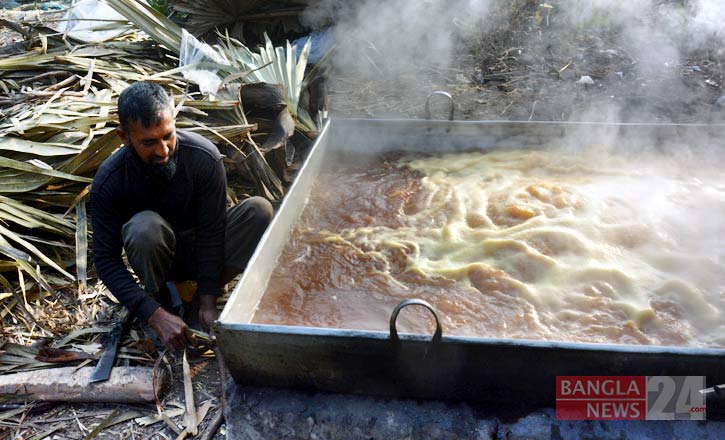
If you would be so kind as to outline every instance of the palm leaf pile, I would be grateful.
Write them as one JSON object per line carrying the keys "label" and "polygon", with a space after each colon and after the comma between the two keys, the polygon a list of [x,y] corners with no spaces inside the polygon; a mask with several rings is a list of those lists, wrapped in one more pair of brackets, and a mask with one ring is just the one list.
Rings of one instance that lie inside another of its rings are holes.
{"label": "palm leaf pile", "polygon": [[[259,53],[253,52],[237,40],[225,34],[221,40],[220,53],[225,56],[233,68],[237,70],[245,70],[249,72],[244,78],[245,83],[263,83],[284,85],[285,93],[285,103],[290,113],[297,123],[297,128],[304,132],[313,132],[318,128],[305,107],[299,105],[300,101],[307,59],[310,49],[310,40],[305,43],[298,57],[296,50],[287,42],[286,47],[274,47],[269,37],[265,34],[265,46],[259,49]],[[233,78],[232,74],[226,78]]]}
{"label": "palm leaf pile", "polygon": [[[287,104],[300,131],[313,134],[317,127],[299,102],[309,45],[298,58],[290,46],[274,48],[269,40],[260,53],[254,53],[237,40],[225,36],[222,44],[214,48],[226,62],[218,71],[225,84],[213,99],[196,91],[196,87],[183,77],[183,71],[195,66],[178,66],[182,29],[143,2],[133,0],[107,0],[108,4],[129,20],[130,28],[125,34],[103,43],[87,44],[42,27],[26,30],[26,51],[5,56],[0,59],[0,318],[3,322],[0,339],[18,340],[20,334],[30,338],[65,331],[100,311],[91,304],[102,294],[86,286],[87,272],[88,224],[85,202],[97,167],[122,143],[116,135],[116,101],[120,92],[136,80],[154,81],[165,87],[175,97],[178,127],[201,132],[215,142],[246,166],[258,192],[272,199],[282,198],[283,188],[249,134],[257,125],[248,123],[240,101],[239,88],[242,82],[271,82],[285,87]],[[65,319],[62,324],[50,325],[46,313],[64,303]],[[81,295],[70,295],[78,287]]]}
{"label": "palm leaf pile", "polygon": [[[305,107],[300,104],[302,92],[307,79],[304,75],[311,43],[308,39],[298,56],[296,51],[287,41],[286,48],[274,47],[265,34],[266,46],[259,49],[259,55],[253,52],[239,41],[227,35],[219,35],[222,44],[211,46],[206,45],[184,31],[173,22],[144,3],[133,0],[106,0],[106,3],[148,35],[159,35],[158,42],[171,49],[177,57],[182,51],[182,46],[187,47],[190,43],[196,47],[203,45],[206,52],[214,52],[212,57],[203,57],[200,65],[182,65],[173,71],[182,72],[194,69],[212,69],[227,87],[217,94],[230,99],[239,99],[239,88],[242,83],[252,84],[263,82],[276,85],[284,89],[285,105],[292,115],[298,130],[309,136],[314,136],[317,131],[317,124],[313,121]],[[243,165],[247,170],[247,174],[255,184],[259,194],[273,200],[280,199],[284,193],[282,184],[251,137],[247,135],[244,149],[238,152],[245,158]],[[241,111],[236,111],[239,121],[246,123],[245,114]],[[182,42],[179,47],[171,48],[177,41]]]}
{"label": "palm leaf pile", "polygon": [[301,33],[304,29],[300,22],[299,17],[309,3],[310,5],[310,0],[277,0],[273,1],[251,0],[172,0],[168,2],[172,11],[182,14],[186,17],[185,26],[195,36],[213,40],[217,30],[227,33],[236,39],[244,41],[245,34],[261,39],[263,33],[286,34],[290,32]]}

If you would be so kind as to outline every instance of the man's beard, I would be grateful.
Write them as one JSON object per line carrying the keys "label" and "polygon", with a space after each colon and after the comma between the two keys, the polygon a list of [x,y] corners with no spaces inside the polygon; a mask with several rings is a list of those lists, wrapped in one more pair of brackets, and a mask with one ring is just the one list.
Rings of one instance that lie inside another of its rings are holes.
{"label": "man's beard", "polygon": [[145,174],[155,180],[165,180],[170,181],[175,175],[177,168],[177,151],[175,148],[174,151],[170,154],[167,162],[163,164],[154,163],[153,161],[142,163],[142,169]]}
{"label": "man's beard", "polygon": [[155,179],[161,179],[169,181],[174,177],[177,167],[177,156],[175,151],[169,158],[167,162],[163,164],[157,164],[152,162],[144,165],[144,171],[151,177]]}

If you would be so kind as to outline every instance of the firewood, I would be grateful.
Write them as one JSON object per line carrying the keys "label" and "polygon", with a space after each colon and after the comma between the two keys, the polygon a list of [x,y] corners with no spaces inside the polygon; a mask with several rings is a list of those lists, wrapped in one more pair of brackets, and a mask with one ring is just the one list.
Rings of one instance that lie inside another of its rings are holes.
{"label": "firewood", "polygon": [[[78,369],[74,367],[66,367],[22,372],[0,376],[0,395],[7,397],[12,401],[34,400],[41,401],[90,402],[127,403],[141,403],[154,401],[152,373],[153,368],[145,367],[115,367],[112,371],[108,381],[94,384],[89,383],[94,367],[86,367]],[[160,372],[156,382],[161,389],[166,384],[166,376]]]}

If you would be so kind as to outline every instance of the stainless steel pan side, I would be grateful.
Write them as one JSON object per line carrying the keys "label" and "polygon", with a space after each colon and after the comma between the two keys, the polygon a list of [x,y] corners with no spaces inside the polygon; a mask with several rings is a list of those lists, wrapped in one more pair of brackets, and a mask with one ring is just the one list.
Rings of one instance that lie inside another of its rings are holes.
{"label": "stainless steel pan side", "polygon": [[393,150],[424,152],[459,151],[468,149],[505,148],[543,148],[566,147],[570,148],[603,147],[621,151],[649,149],[678,153],[685,149],[692,151],[702,150],[711,152],[722,149],[722,141],[725,135],[725,125],[681,124],[632,124],[553,122],[393,120],[353,119],[333,119],[330,134],[333,151],[352,151],[372,154]]}
{"label": "stainless steel pan side", "polygon": [[670,347],[636,346],[474,338],[445,336],[437,343],[431,342],[430,336],[402,334],[396,342],[386,332],[376,332],[246,324],[222,324],[217,335],[230,371],[237,383],[386,396],[476,401],[527,406],[553,405],[555,394],[555,376],[560,375],[580,375],[707,376],[708,387],[725,382],[725,350]]}
{"label": "stainless steel pan side", "polygon": [[227,322],[250,322],[256,307],[265,290],[268,281],[285,244],[290,230],[301,214],[310,191],[326,156],[329,145],[329,135],[330,124],[328,120],[323,128],[317,140],[311,148],[309,155],[296,180],[285,197],[273,221],[261,239],[241,279],[231,294],[226,306],[220,316],[220,321]]}

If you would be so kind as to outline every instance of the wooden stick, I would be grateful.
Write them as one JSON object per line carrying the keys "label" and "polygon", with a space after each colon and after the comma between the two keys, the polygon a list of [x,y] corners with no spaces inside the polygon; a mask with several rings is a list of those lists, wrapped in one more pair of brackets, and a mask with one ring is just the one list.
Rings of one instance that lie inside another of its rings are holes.
{"label": "wooden stick", "polygon": [[228,372],[224,361],[221,355],[221,352],[218,346],[215,346],[213,350],[215,354],[216,359],[220,377],[220,394],[221,409],[223,414],[227,413],[226,412],[227,406],[226,394],[227,390]]}
{"label": "wooden stick", "polygon": [[225,419],[224,414],[224,410],[220,409],[212,420],[209,424],[201,440],[212,440],[223,423]]}
{"label": "wooden stick", "polygon": [[[47,92],[54,91],[72,83],[77,79],[77,75],[73,75],[55,84],[49,86],[45,88],[42,92]],[[40,95],[41,91],[34,90],[32,94]],[[92,61],[91,65],[95,64]],[[63,92],[66,93],[71,93],[69,92]]]}
{"label": "wooden stick", "polygon": [[221,394],[220,398],[221,406],[220,410],[215,416],[209,424],[201,440],[212,440],[216,433],[224,422],[225,420],[227,405],[226,395],[227,389],[228,372],[220,351],[218,346],[214,346],[214,351],[217,362],[220,378],[220,382]]}
{"label": "wooden stick", "polygon": [[[76,366],[41,370],[29,371],[0,376],[0,395],[11,397],[15,395],[14,401],[34,400],[46,401],[83,402],[137,403],[153,402],[154,398],[152,382],[152,368],[144,367],[115,367],[112,371],[108,381],[94,384],[88,383],[95,367],[86,367],[76,370]],[[166,375],[159,375],[158,384],[166,381]]]}
{"label": "wooden stick", "polygon": [[186,349],[183,354],[182,362],[184,391],[185,396],[186,412],[184,420],[185,430],[190,434],[194,436],[198,434],[198,426],[196,410],[194,399],[193,388],[190,372],[190,367],[187,358]]}
{"label": "wooden stick", "polygon": [[180,436],[183,432],[187,432],[184,430],[182,431],[165,413],[161,413],[161,417],[162,419],[169,428],[178,436]]}
{"label": "wooden stick", "polygon": [[19,84],[25,84],[30,83],[44,79],[50,77],[56,77],[58,76],[67,77],[74,74],[68,71],[50,71],[31,77],[16,82]]}

